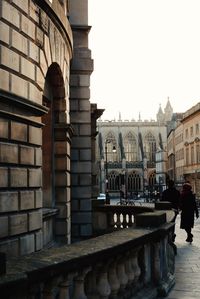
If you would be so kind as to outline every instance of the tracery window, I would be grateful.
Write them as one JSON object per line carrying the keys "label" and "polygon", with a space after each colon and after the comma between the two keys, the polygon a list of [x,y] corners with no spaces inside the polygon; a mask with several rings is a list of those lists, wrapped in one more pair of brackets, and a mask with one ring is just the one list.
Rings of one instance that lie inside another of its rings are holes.
{"label": "tracery window", "polygon": [[117,156],[117,151],[113,152],[113,148],[117,146],[115,137],[113,133],[111,132],[109,132],[106,137],[104,143],[104,147],[105,159],[106,161],[106,153],[107,155],[107,161],[109,162],[113,162],[118,161]]}
{"label": "tracery window", "polygon": [[109,173],[108,178],[108,190],[110,191],[114,191],[119,190],[119,176],[117,172],[112,171],[112,172]]}
{"label": "tracery window", "polygon": [[155,186],[156,182],[156,176],[155,172],[152,172],[149,177],[149,186],[151,187]]}
{"label": "tracery window", "polygon": [[129,174],[128,177],[128,183],[127,181],[128,185],[128,190],[129,192],[134,191],[140,191],[141,189],[141,177],[138,173],[134,172],[133,172]]}
{"label": "tracery window", "polygon": [[137,144],[136,139],[132,133],[130,131],[125,137],[124,141],[124,145],[126,160],[130,162],[137,161]]}
{"label": "tracery window", "polygon": [[155,162],[156,150],[156,141],[154,136],[150,133],[149,133],[145,136],[144,143],[144,151],[146,155],[148,161],[151,162]]}

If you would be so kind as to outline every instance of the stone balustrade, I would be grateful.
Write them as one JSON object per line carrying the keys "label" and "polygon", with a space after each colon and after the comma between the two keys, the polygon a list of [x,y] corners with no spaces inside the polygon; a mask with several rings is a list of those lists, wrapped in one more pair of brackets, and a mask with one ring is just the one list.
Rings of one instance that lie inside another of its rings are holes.
{"label": "stone balustrade", "polygon": [[153,212],[155,208],[141,206],[115,205],[104,205],[102,201],[100,200],[94,200],[93,203],[93,230],[96,235],[97,235],[113,231],[122,228],[127,228],[133,226],[135,222],[135,216],[138,214],[146,212]]}
{"label": "stone balustrade", "polygon": [[[164,211],[156,211],[154,212],[141,213],[135,216],[135,225],[129,228],[121,229],[85,241],[43,251],[19,258],[8,260],[6,267],[6,274],[0,276],[0,290],[1,298],[16,299],[40,299],[66,299],[70,299],[131,298],[140,299],[138,298],[152,299],[158,296],[165,296],[174,283],[174,252],[172,244],[172,233],[174,224],[166,221],[168,212]],[[156,220],[152,221],[155,216]]]}

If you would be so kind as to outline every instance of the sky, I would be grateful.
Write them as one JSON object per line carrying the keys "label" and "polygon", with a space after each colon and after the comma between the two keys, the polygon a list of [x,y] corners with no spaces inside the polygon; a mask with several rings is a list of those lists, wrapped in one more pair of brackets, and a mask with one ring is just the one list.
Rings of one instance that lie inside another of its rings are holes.
{"label": "sky", "polygon": [[97,103],[98,109],[105,109],[102,119],[107,120],[118,119],[120,111],[123,120],[139,119],[139,112],[142,120],[155,119],[160,105],[163,111],[168,100],[168,96],[174,112],[185,112],[200,101],[200,0],[88,0],[88,7],[89,11],[88,22],[92,27],[89,36],[89,44],[94,62],[94,70],[91,76],[90,90],[92,103]]}

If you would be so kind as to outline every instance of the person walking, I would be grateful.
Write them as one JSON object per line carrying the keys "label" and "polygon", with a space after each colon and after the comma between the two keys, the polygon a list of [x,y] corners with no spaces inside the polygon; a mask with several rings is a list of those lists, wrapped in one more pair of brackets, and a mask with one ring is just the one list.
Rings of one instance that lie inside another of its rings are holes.
{"label": "person walking", "polygon": [[180,228],[185,230],[187,234],[186,242],[188,242],[192,243],[193,239],[193,235],[191,232],[194,225],[194,216],[195,214],[197,219],[199,216],[199,212],[196,203],[196,199],[194,194],[192,191],[192,185],[191,187],[190,183],[184,183],[183,185],[181,194],[180,199],[180,205],[181,215]]}
{"label": "person walking", "polygon": [[[174,211],[175,215],[172,221],[173,222],[175,223],[176,222],[176,218],[179,213],[180,198],[180,194],[179,190],[177,190],[175,186],[174,181],[170,179],[167,183],[168,188],[163,191],[161,195],[161,201],[167,201],[171,203],[171,206]],[[174,224],[173,235],[173,241],[175,241],[176,234],[175,233],[175,226]]]}
{"label": "person walking", "polygon": [[168,188],[162,192],[161,199],[161,201],[169,201],[171,203],[172,209],[173,209],[178,213],[180,201],[180,194],[179,190],[176,189],[175,185],[173,180],[169,180],[167,183]]}

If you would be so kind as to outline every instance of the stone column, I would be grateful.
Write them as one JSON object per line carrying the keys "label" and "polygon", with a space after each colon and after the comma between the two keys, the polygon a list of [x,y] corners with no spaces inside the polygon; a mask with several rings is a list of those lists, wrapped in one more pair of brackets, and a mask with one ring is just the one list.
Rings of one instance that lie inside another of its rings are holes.
{"label": "stone column", "polygon": [[71,65],[70,88],[70,113],[71,123],[74,129],[74,136],[72,137],[71,160],[71,172],[72,178],[71,182],[72,210],[72,241],[76,241],[82,239],[90,237],[92,234],[92,213],[91,209],[92,187],[92,153],[91,130],[91,107],[89,99],[90,99],[90,76],[93,70],[93,62],[91,58],[91,52],[88,48],[88,36],[90,29],[87,18],[87,0],[74,0],[70,2],[70,21],[72,26],[74,41],[74,48],[73,57]]}

